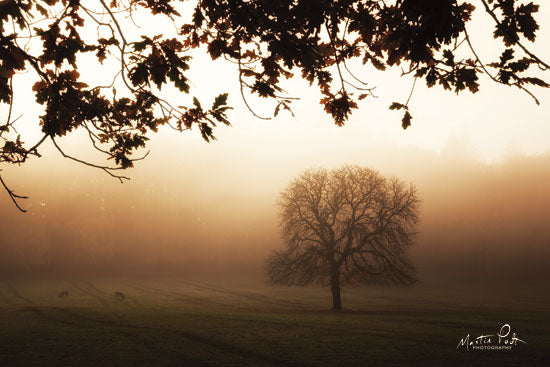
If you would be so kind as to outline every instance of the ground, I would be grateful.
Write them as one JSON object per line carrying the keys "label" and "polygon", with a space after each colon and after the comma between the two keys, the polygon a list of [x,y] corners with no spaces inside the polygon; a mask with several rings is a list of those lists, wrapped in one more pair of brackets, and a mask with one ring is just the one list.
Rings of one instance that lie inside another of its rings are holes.
{"label": "ground", "polygon": [[[22,280],[0,281],[0,366],[250,366],[550,366],[550,303],[547,295],[531,289],[511,292],[465,286],[461,287],[418,285],[411,288],[357,288],[344,290],[343,299],[345,311],[330,312],[330,296],[326,289],[269,287],[260,280],[228,280],[220,277],[215,279],[122,279]],[[467,351],[458,345],[462,338],[497,333],[504,324],[510,324],[512,331],[528,344],[519,343],[510,350],[490,351]],[[69,290],[69,298],[58,298],[58,292]],[[126,299],[115,298],[114,291],[122,291]]]}

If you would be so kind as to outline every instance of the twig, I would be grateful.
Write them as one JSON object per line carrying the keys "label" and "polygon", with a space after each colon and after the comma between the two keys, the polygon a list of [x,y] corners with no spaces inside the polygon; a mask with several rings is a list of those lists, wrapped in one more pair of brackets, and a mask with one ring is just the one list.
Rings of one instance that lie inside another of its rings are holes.
{"label": "twig", "polygon": [[55,140],[51,135],[50,138],[56,148],[61,154],[64,157],[82,164],[102,170],[111,176],[117,179],[122,183],[126,180],[130,180],[130,178],[125,176],[117,175],[112,172],[111,171],[124,169],[121,167],[113,167],[103,166],[95,164],[76,158],[65,153],[59,146]]}
{"label": "twig", "polygon": [[[544,66],[543,70],[547,70],[550,69],[550,65],[546,63],[539,58],[531,52],[519,41],[519,36],[517,40],[514,35],[507,32],[509,36],[513,39],[514,39],[514,43],[518,46],[528,55],[540,65]],[[499,26],[502,26],[502,24],[494,12],[489,6],[489,5],[486,0],[481,0],[485,8],[486,12],[490,14],[490,15]]]}
{"label": "twig", "polygon": [[271,118],[258,115],[250,106],[248,103],[244,93],[244,84],[245,84],[242,78],[242,72],[241,55],[241,51],[239,46],[239,58],[238,60],[239,76],[240,92],[243,100],[247,108],[255,117],[260,119],[263,120],[271,120]]}
{"label": "twig", "polygon": [[9,189],[2,178],[1,173],[0,175],[0,181],[10,197],[10,198],[14,204],[17,208],[19,210],[24,213],[28,211],[24,209],[18,204],[18,203],[16,199],[27,199],[30,197],[15,194],[11,189]]}

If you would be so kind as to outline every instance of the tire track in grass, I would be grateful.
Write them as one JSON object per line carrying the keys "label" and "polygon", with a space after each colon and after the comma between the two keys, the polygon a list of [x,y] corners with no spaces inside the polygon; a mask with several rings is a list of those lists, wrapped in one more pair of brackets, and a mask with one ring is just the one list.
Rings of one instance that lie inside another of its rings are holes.
{"label": "tire track in grass", "polygon": [[190,303],[201,306],[204,306],[204,304],[213,304],[218,306],[229,307],[234,307],[233,305],[212,300],[211,298],[207,297],[198,297],[176,292],[164,290],[141,284],[135,284],[127,283],[126,285],[135,289],[148,293],[162,296],[170,298],[176,300]]}
{"label": "tire track in grass", "polygon": [[[138,306],[139,302],[138,304],[137,300],[133,298],[135,297],[131,297],[126,294],[124,296],[126,297],[122,300],[118,299],[115,298],[114,293],[110,293],[101,289],[96,287],[94,284],[89,281],[85,281],[83,280],[80,282],[87,286],[90,291],[98,295],[99,296],[103,295],[107,298],[115,299],[114,300],[114,304],[119,304],[121,300],[122,301],[130,301],[135,305],[133,306]],[[122,303],[129,306],[131,305],[127,302]]]}
{"label": "tire track in grass", "polygon": [[267,296],[263,294],[254,292],[234,290],[227,288],[208,283],[202,283],[198,282],[188,281],[196,287],[219,292],[227,293],[262,302],[279,305],[298,307],[305,308],[309,308],[304,304],[299,302],[287,301]]}
{"label": "tire track in grass", "polygon": [[21,310],[25,312],[31,312],[35,314],[40,316],[48,321],[59,322],[60,320],[53,319],[45,316],[41,310],[41,307],[40,307],[34,302],[28,298],[23,296],[19,292],[14,286],[10,284],[8,287],[9,290],[14,297],[22,301],[23,301],[26,306],[27,307],[22,308]]}
{"label": "tire track in grass", "polygon": [[5,290],[5,288],[1,290],[0,291],[0,297],[2,300],[5,306],[11,307],[17,305],[17,302],[16,302],[8,296],[8,291]]}
{"label": "tire track in grass", "polygon": [[[169,340],[173,340],[173,336],[186,340],[217,350],[225,354],[234,355],[248,361],[253,361],[254,365],[264,365],[279,366],[300,367],[304,366],[293,361],[283,360],[273,356],[264,354],[255,350],[232,344],[223,340],[209,338],[186,330],[146,325],[137,325],[131,323],[100,319],[88,316],[84,314],[72,311],[66,308],[56,307],[35,307],[33,302],[22,296],[16,290],[15,292],[21,299],[31,303],[25,310],[31,312],[41,318],[50,322],[83,329],[91,329],[97,331],[98,325],[105,325],[107,331],[113,331],[123,336],[137,340],[143,345],[150,345],[151,339],[130,330],[148,332],[158,332],[171,335]],[[199,364],[212,365],[201,359],[190,357],[185,353],[179,353],[184,357],[188,359],[192,359]],[[46,311],[55,311],[61,317],[56,317]],[[177,349],[173,349],[174,353],[179,351]]]}
{"label": "tire track in grass", "polygon": [[[43,319],[50,322],[72,327],[97,330],[97,326],[84,324],[80,321],[86,321],[118,329],[110,329],[126,337],[140,338],[137,334],[119,329],[122,328],[140,330],[158,331],[177,335],[186,339],[197,342],[201,344],[205,344],[210,347],[216,347],[216,343],[213,344],[206,339],[191,333],[167,328],[142,325],[137,325],[126,323],[119,323],[115,321],[102,320],[76,313],[65,308],[55,307],[38,307],[36,303],[20,294],[12,285],[8,285],[8,289],[14,297],[23,301],[27,306],[22,311],[30,312]],[[70,315],[76,318],[79,322],[67,320],[66,317],[61,318],[55,317],[45,312],[47,310],[53,310],[64,315]],[[221,344],[223,352],[232,352],[233,347]],[[73,286],[85,294],[91,295],[95,298],[92,294],[85,291],[74,282]],[[241,357],[248,355],[245,353],[236,353]],[[146,346],[151,340],[147,340]],[[185,358],[189,358],[186,354]],[[197,360],[199,363],[203,361]]]}
{"label": "tire track in grass", "polygon": [[[81,328],[89,328],[93,329],[97,331],[97,324],[100,324],[106,326],[113,327],[117,327],[116,321],[112,321],[90,317],[85,315],[84,313],[79,313],[67,308],[57,307],[53,307],[48,309],[57,312],[63,316],[62,320],[50,318],[53,321],[61,322],[70,326],[75,326]],[[145,345],[149,344],[150,340],[134,333],[131,333],[123,330],[117,329],[116,331],[117,333],[127,337],[131,337],[135,339],[140,339],[143,343]],[[67,320],[67,317],[73,318],[77,322]],[[89,325],[82,322],[86,322],[96,324],[96,325]]]}
{"label": "tire track in grass", "polygon": [[79,291],[85,295],[89,296],[93,298],[97,301],[104,307],[109,307],[111,304],[107,302],[104,298],[95,294],[84,288],[76,282],[71,282],[72,286]]}
{"label": "tire track in grass", "polygon": [[12,295],[16,298],[24,302],[26,306],[20,310],[26,312],[31,312],[39,316],[48,321],[64,323],[75,326],[71,323],[67,323],[62,320],[57,319],[46,316],[42,310],[42,309],[46,309],[49,307],[42,307],[33,301],[26,297],[22,295],[13,285],[9,285],[8,288]]}
{"label": "tire track in grass", "polygon": [[98,288],[92,283],[90,281],[82,280],[80,282],[90,289],[92,291],[96,293],[101,294],[107,296],[111,296],[113,295],[108,292]]}
{"label": "tire track in grass", "polygon": [[92,318],[84,315],[79,315],[65,309],[59,309],[60,311],[72,314],[80,319],[106,325],[112,327],[132,329],[136,330],[155,331],[169,334],[201,344],[211,348],[214,348],[225,353],[236,355],[246,360],[252,359],[256,361],[276,366],[306,367],[293,361],[288,361],[282,360],[274,356],[266,355],[251,349],[240,347],[222,340],[216,340],[187,331],[178,329],[151,326],[147,325],[140,325],[110,321]]}
{"label": "tire track in grass", "polygon": [[168,292],[153,288],[145,286],[141,284],[124,283],[126,286],[145,293],[154,295],[161,296],[179,301],[192,303],[199,304],[196,300],[192,299],[192,297],[185,295],[175,295],[170,292]]}
{"label": "tire track in grass", "polygon": [[67,310],[59,307],[40,307],[30,306],[25,309],[25,311],[29,311],[42,318],[48,321],[55,323],[62,324],[67,326],[74,327],[90,329],[98,329],[94,326],[84,324],[80,322],[76,322],[68,320],[64,317],[62,318],[54,317],[46,311],[56,311],[59,313],[63,312],[66,316],[69,312]]}
{"label": "tire track in grass", "polygon": [[[16,288],[11,285],[10,284],[9,289],[13,296],[23,301],[28,306],[24,308],[24,311],[29,311],[43,318],[44,319],[52,322],[64,324],[68,326],[74,326],[82,328],[96,328],[93,326],[82,325],[82,323],[69,321],[64,318],[57,318],[45,313],[46,310],[53,310],[64,315],[71,315],[80,320],[85,320],[104,323],[109,325],[109,321],[99,320],[85,317],[69,310],[69,309],[56,306],[50,307],[41,306],[19,293]],[[95,298],[93,294],[87,292],[80,287],[75,282],[71,282],[73,286],[84,294],[89,295]]]}
{"label": "tire track in grass", "polygon": [[23,301],[26,304],[30,306],[37,306],[37,304],[28,298],[21,295],[14,286],[10,284],[8,287],[9,290],[15,298],[16,298]]}
{"label": "tire track in grass", "polygon": [[[212,339],[189,331],[169,328],[120,322],[113,320],[98,319],[60,307],[36,307],[36,303],[23,296],[14,288],[10,287],[13,295],[22,300],[30,306],[24,309],[31,312],[47,321],[73,327],[97,330],[97,325],[97,324],[107,326],[110,330],[126,337],[130,337],[143,340],[147,343],[151,341],[138,335],[121,329],[125,329],[138,330],[160,332],[168,334],[204,345],[210,348],[214,348],[224,353],[232,354],[249,361],[252,360],[258,362],[258,365],[267,365],[279,366],[300,367],[305,366],[293,361],[283,360],[271,355],[265,355],[260,352],[237,346],[225,341]],[[55,317],[45,311],[52,310],[63,315],[62,318]],[[67,319],[67,315],[75,318],[77,322]],[[87,321],[95,325],[87,325],[81,321]]]}
{"label": "tire track in grass", "polygon": [[[140,334],[131,330],[140,325],[122,324],[118,324],[112,321],[97,319],[77,313],[65,308],[55,307],[39,307],[29,306],[24,310],[32,313],[36,316],[51,323],[63,325],[71,328],[75,328],[94,331],[94,333],[98,333],[98,324],[104,327],[103,332],[112,332],[132,340],[135,344],[141,348],[145,346],[151,346],[153,339],[145,334]],[[186,360],[194,365],[200,366],[202,361],[190,357],[176,349],[170,348],[171,351],[181,356],[182,360]],[[56,317],[47,311],[55,311],[60,317]]]}
{"label": "tire track in grass", "polygon": [[199,289],[201,289],[238,296],[255,301],[260,302],[266,303],[279,306],[288,307],[297,307],[302,310],[309,309],[307,305],[298,302],[286,301],[267,296],[259,293],[243,291],[233,290],[215,285],[207,283],[203,283],[191,281],[185,281],[188,283]]}
{"label": "tire track in grass", "polygon": [[[92,318],[81,314],[78,314],[65,308],[55,307],[43,308],[45,307],[37,307],[37,304],[22,295],[11,285],[9,288],[13,295],[22,300],[30,306],[27,309],[42,318],[51,322],[58,323],[73,327],[86,328],[95,328],[92,326],[88,326],[78,322],[74,322],[63,318],[57,318],[46,314],[43,310],[54,310],[60,313],[74,316],[79,320],[85,320],[91,322],[108,326],[114,328],[124,328],[136,330],[157,331],[177,336],[218,350],[222,352],[235,355],[246,360],[252,359],[265,365],[266,363],[270,365],[277,366],[302,367],[303,366],[292,361],[285,361],[273,356],[263,354],[254,350],[246,349],[224,341],[209,338],[187,331],[168,328],[117,322]],[[135,334],[129,334],[126,332],[118,330],[119,333],[125,336],[135,336]],[[72,284],[84,293],[93,296],[93,294],[84,292],[76,283]],[[165,293],[170,294],[170,292]]]}

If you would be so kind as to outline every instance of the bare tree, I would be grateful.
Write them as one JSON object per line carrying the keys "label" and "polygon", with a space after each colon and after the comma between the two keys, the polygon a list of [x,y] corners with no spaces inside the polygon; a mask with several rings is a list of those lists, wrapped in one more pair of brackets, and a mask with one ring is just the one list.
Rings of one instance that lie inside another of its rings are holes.
{"label": "bare tree", "polygon": [[280,224],[285,247],[272,253],[267,260],[267,272],[271,283],[282,285],[305,285],[314,283],[332,287],[333,309],[342,309],[340,290],[343,284],[357,285],[378,283],[410,284],[415,281],[415,270],[408,260],[406,251],[414,242],[419,216],[420,199],[414,186],[395,179],[386,179],[376,171],[356,166],[346,166],[332,171],[324,169],[306,171],[291,183],[280,195],[278,202],[280,213]]}

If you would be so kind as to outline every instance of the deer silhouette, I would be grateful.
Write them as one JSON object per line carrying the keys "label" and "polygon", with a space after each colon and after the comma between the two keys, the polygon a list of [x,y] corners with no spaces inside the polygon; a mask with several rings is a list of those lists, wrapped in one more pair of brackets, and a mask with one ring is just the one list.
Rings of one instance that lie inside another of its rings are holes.
{"label": "deer silhouette", "polygon": [[61,298],[67,297],[69,296],[69,292],[67,290],[63,290],[65,291],[62,291],[58,293],[58,297]]}

